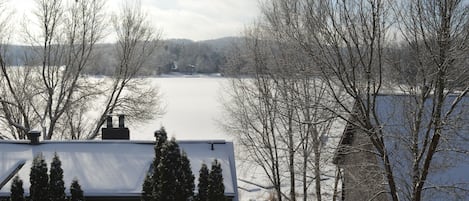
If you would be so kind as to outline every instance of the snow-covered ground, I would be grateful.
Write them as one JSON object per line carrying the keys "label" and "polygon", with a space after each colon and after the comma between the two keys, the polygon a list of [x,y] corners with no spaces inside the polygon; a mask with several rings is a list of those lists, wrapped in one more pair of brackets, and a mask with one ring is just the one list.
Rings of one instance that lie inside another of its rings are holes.
{"label": "snow-covered ground", "polygon": [[222,139],[229,140],[233,138],[222,130],[217,122],[223,120],[222,111],[222,106],[220,102],[220,97],[222,86],[227,83],[227,79],[214,76],[190,76],[184,77],[164,76],[166,77],[148,78],[151,84],[157,86],[160,90],[163,96],[163,102],[167,112],[160,118],[151,120],[142,124],[134,125],[129,125],[131,135],[131,139],[140,140],[154,140],[153,132],[163,126],[164,126],[169,136],[173,136],[180,140]]}

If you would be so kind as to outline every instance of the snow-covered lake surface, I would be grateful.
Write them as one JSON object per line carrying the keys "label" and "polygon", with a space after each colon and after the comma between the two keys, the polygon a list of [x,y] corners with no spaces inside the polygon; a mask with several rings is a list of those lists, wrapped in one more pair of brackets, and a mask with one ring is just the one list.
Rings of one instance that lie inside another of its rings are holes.
{"label": "snow-covered lake surface", "polygon": [[151,78],[151,84],[158,86],[163,96],[162,98],[167,112],[160,118],[156,119],[137,125],[129,125],[131,139],[136,140],[154,140],[153,132],[163,126],[164,126],[170,137],[174,136],[179,140],[197,140],[218,139],[231,140],[232,138],[219,127],[218,121],[223,121],[222,110],[222,105],[220,101],[222,90],[222,86],[228,82],[228,78],[214,77],[201,76],[199,77],[165,77]]}

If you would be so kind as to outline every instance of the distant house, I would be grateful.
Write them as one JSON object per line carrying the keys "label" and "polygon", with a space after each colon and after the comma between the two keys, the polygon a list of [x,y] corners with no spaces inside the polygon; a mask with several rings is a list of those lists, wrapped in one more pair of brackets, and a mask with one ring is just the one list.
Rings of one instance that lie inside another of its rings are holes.
{"label": "distant house", "polygon": [[197,66],[193,64],[190,64],[186,67],[188,74],[192,75],[192,74],[196,73],[196,68]]}
{"label": "distant house", "polygon": [[[49,166],[55,151],[59,155],[64,171],[64,181],[67,188],[65,193],[69,194],[69,186],[74,178],[78,179],[87,201],[110,200],[140,200],[143,181],[151,166],[154,156],[154,141],[139,141],[116,139],[111,139],[103,133],[103,137],[109,138],[104,140],[80,141],[43,141],[35,144],[35,140],[10,141],[6,140],[0,141],[0,200],[10,196],[11,181],[14,175],[18,175],[23,180],[25,193],[29,195],[29,175],[33,157],[39,153],[44,155]],[[181,148],[189,157],[196,184],[195,192],[197,192],[198,173],[202,163],[206,163],[209,167],[213,160],[217,159],[221,164],[223,174],[226,197],[234,201],[238,200],[235,162],[232,142],[220,141],[177,141]],[[111,128],[115,131],[120,128]],[[112,135],[113,131],[106,133]],[[124,133],[124,138],[128,136]]]}
{"label": "distant house", "polygon": [[[423,200],[469,200],[469,195],[468,191],[469,183],[469,146],[469,97],[464,97],[446,122],[438,151],[434,156],[428,177],[423,192]],[[344,131],[334,158],[334,162],[342,173],[342,200],[378,200],[382,201],[391,200],[386,179],[381,162],[377,157],[375,150],[367,134],[353,125],[354,120],[350,119]],[[410,192],[405,192],[405,188],[410,189],[412,184],[411,171],[413,171],[412,166],[411,138],[409,134],[412,127],[412,113],[416,110],[415,97],[408,95],[377,95],[376,106],[377,117],[383,130],[386,150],[389,154],[394,176],[398,187],[405,187],[398,189],[399,197],[404,200],[410,200],[406,196]],[[431,113],[431,100],[426,100],[422,120],[424,125],[428,125]],[[455,96],[449,96],[443,110],[448,111],[450,103],[455,100]],[[421,140],[426,133],[421,131],[418,136]]]}

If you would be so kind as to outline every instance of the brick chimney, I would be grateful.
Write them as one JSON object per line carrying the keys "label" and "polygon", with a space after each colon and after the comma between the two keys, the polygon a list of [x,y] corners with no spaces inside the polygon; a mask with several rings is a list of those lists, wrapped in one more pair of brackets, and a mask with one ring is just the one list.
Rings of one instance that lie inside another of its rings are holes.
{"label": "brick chimney", "polygon": [[33,145],[38,145],[39,143],[39,137],[41,136],[41,132],[39,131],[29,131],[27,134],[28,139],[30,140],[30,144]]}
{"label": "brick chimney", "polygon": [[114,127],[113,124],[113,115],[108,115],[107,118],[106,128],[102,128],[102,140],[129,140],[130,138],[129,129],[125,127],[125,115],[121,114],[116,116],[118,116],[118,123],[119,121],[118,127]]}

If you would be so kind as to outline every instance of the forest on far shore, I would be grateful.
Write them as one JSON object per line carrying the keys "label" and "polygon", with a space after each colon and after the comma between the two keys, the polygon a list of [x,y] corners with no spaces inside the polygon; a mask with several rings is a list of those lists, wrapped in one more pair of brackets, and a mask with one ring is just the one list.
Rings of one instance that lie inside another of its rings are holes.
{"label": "forest on far shore", "polygon": [[[223,69],[226,65],[228,55],[235,45],[242,43],[244,39],[240,37],[227,37],[217,39],[201,41],[194,41],[186,39],[170,39],[157,41],[158,45],[151,57],[138,74],[148,76],[154,76],[167,73],[176,72],[185,74],[202,73],[223,73]],[[103,75],[105,76],[114,74],[115,64],[117,63],[114,49],[116,44],[107,43],[96,44],[94,54],[89,66],[85,70],[84,74],[95,75]],[[38,57],[34,54],[40,54],[42,47],[35,46],[15,45],[4,45],[7,50],[5,57],[6,63],[10,66],[38,66],[42,65],[40,59],[32,59]]]}

